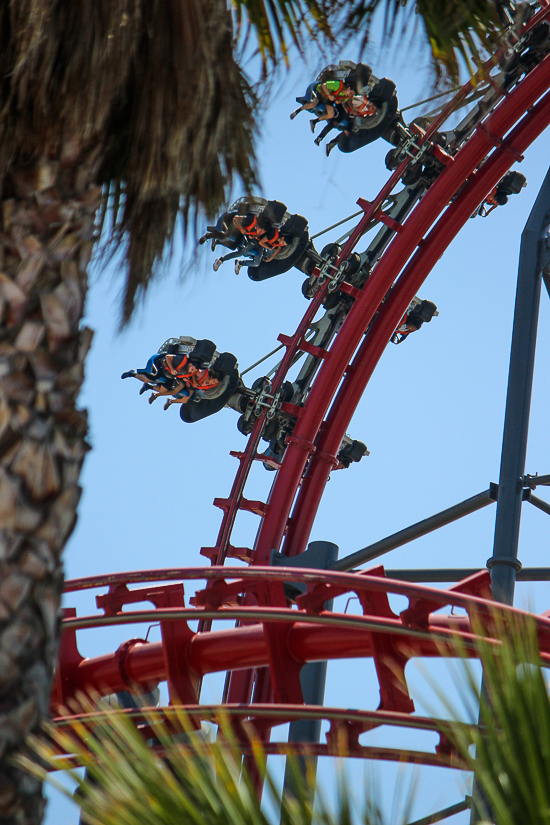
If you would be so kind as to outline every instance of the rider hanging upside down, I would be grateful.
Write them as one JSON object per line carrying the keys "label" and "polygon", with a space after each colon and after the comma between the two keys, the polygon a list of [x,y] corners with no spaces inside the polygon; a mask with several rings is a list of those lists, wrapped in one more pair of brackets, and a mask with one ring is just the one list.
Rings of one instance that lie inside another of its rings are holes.
{"label": "rider hanging upside down", "polygon": [[315,82],[308,89],[305,96],[296,100],[303,105],[291,114],[292,119],[301,111],[313,111],[319,117],[311,123],[313,131],[317,122],[324,120],[328,121],[323,131],[315,141],[318,145],[326,134],[333,128],[339,128],[341,135],[329,142],[326,147],[327,157],[337,145],[341,152],[350,153],[382,137],[395,145],[396,139],[394,133],[397,124],[406,127],[399,111],[395,84],[386,78],[379,80],[365,64],[355,64],[351,61],[342,61],[338,64],[326,67]]}
{"label": "rider hanging upside down", "polygon": [[268,201],[262,210],[243,211],[248,206],[247,199],[243,198],[236,204],[238,211],[233,208],[222,216],[215,227],[208,227],[208,232],[198,241],[202,244],[211,239],[213,240],[212,249],[218,243],[229,247],[234,251],[224,256],[216,259],[212,267],[217,271],[223,262],[241,256],[248,256],[248,260],[236,260],[235,270],[238,275],[243,265],[256,268],[263,262],[270,262],[288,242],[279,227],[286,214],[286,205],[277,201]]}
{"label": "rider hanging upside down", "polygon": [[287,246],[287,241],[282,233],[263,213],[256,215],[251,212],[243,216],[235,216],[233,223],[245,238],[246,245],[235,252],[217,259],[213,266],[215,272],[224,261],[240,255],[248,255],[251,260],[236,260],[235,265],[235,271],[237,275],[244,264],[250,267],[257,267],[263,262],[267,263],[273,259],[283,247]]}
{"label": "rider hanging upside down", "polygon": [[295,262],[302,257],[309,244],[308,221],[301,216],[288,214],[285,203],[277,201],[269,201],[256,197],[246,197],[239,200],[229,210],[220,217],[215,226],[207,227],[208,231],[200,240],[201,244],[212,239],[212,250],[219,244],[229,248],[231,252],[215,260],[213,267],[216,272],[224,261],[236,258],[235,269],[237,275],[243,266],[248,266],[248,276],[253,280],[261,281],[286,271],[294,266]]}
{"label": "rider hanging upside down", "polygon": [[141,390],[141,394],[147,390],[154,390],[149,397],[149,403],[153,403],[159,396],[173,396],[165,402],[165,410],[172,404],[177,403],[183,404],[193,401],[197,402],[203,399],[204,391],[217,387],[220,382],[219,378],[211,374],[208,369],[200,369],[197,365],[192,363],[186,354],[173,354],[157,353],[149,359],[145,368],[140,370],[132,370],[123,374],[121,378],[135,377],[146,385]]}
{"label": "rider hanging upside down", "polygon": [[486,217],[498,206],[504,205],[508,202],[508,197],[513,194],[519,194],[527,184],[525,176],[517,171],[508,171],[472,215],[472,218],[477,216]]}
{"label": "rider hanging upside down", "polygon": [[123,373],[122,378],[134,377],[144,383],[139,394],[152,389],[149,404],[161,396],[169,396],[163,408],[167,409],[174,403],[180,404],[180,416],[187,424],[197,421],[222,409],[233,395],[244,387],[239,374],[237,360],[233,354],[227,352],[218,354],[214,343],[208,340],[198,340],[185,336],[175,339],[169,339],[149,360],[144,368]]}

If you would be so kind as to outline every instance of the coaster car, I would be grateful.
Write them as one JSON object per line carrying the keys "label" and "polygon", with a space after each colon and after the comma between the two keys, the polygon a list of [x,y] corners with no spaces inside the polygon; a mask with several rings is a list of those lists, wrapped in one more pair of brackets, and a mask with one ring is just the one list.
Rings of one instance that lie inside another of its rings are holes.
{"label": "coaster car", "polygon": [[[228,352],[220,353],[216,351],[216,344],[206,339],[198,340],[188,336],[168,339],[149,360],[145,368],[140,370],[132,370],[123,374],[122,378],[134,377],[144,382],[140,394],[148,390],[152,391],[149,402],[162,395],[168,398],[163,409],[167,409],[174,403],[180,404],[180,418],[187,423],[193,423],[220,411],[234,394],[244,387],[239,373],[237,359],[233,354]],[[203,385],[198,387],[193,381],[169,371],[165,364],[171,360],[165,356],[186,356],[184,371],[190,364],[196,376],[198,369]]]}
{"label": "coaster car", "polygon": [[[200,244],[212,239],[212,250],[219,244],[231,250],[230,254],[217,259],[214,265],[215,270],[225,261],[243,255],[243,260],[236,261],[236,272],[243,266],[248,266],[248,276],[255,281],[262,281],[288,271],[303,255],[309,243],[308,220],[302,216],[290,214],[284,203],[257,197],[249,196],[238,199],[218,220],[215,226],[209,226],[206,234],[200,240]],[[268,245],[269,231],[256,237],[236,225],[246,216],[259,219],[264,227],[271,228],[280,240],[272,246]]]}

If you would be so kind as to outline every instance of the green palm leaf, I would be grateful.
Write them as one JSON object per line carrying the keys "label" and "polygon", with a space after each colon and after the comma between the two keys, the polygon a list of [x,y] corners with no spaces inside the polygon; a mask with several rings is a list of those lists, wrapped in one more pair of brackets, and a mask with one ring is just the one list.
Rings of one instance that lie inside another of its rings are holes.
{"label": "green palm leaf", "polygon": [[[463,690],[470,705],[473,699],[480,706],[480,726],[453,725],[449,734],[459,752],[475,773],[489,808],[484,815],[500,825],[546,825],[550,824],[550,698],[538,654],[536,630],[531,622],[522,620],[507,625],[495,616],[494,627],[501,642],[497,647],[482,638],[478,647],[486,689],[482,696],[475,678],[465,665],[463,672]],[[457,645],[457,654],[465,653]],[[477,623],[478,631],[483,632],[481,624]]]}
{"label": "green palm leaf", "polygon": [[364,43],[367,43],[374,18],[379,11],[384,14],[384,30],[386,43],[390,43],[394,34],[402,35],[405,30],[415,31],[414,16],[422,23],[426,43],[431,52],[434,77],[455,86],[458,81],[462,65],[472,75],[485,57],[495,49],[495,43],[500,26],[496,15],[495,4],[489,0],[401,0],[350,0],[342,3],[345,14],[343,31],[362,32]]}
{"label": "green palm leaf", "polygon": [[[155,749],[149,744],[128,717],[101,703],[102,716],[91,733],[76,719],[64,730],[46,725],[47,739],[33,738],[30,743],[39,761],[21,758],[20,764],[35,775],[48,779],[47,767],[59,770],[66,766],[60,753],[71,753],[78,764],[87,768],[85,777],[73,767],[66,771],[78,786],[74,798],[80,806],[86,825],[238,825],[272,825],[270,817],[263,808],[250,779],[242,769],[240,750],[222,710],[219,718],[221,734],[216,742],[210,743],[204,733],[193,729],[185,715],[173,708],[169,725],[158,721],[158,717],[145,711],[144,715],[157,741]],[[266,782],[266,790],[277,819],[284,825],[310,825],[313,812],[312,775],[305,779],[296,760],[291,766],[295,781],[295,793],[280,800],[279,789],[266,767],[266,758],[258,741],[252,736],[250,740],[258,770]],[[374,799],[357,806],[342,774],[338,788],[336,807],[319,798],[314,817],[315,825],[352,825],[358,814],[364,825],[383,825],[384,819]],[[410,799],[403,816],[392,817],[392,825],[407,821]],[[65,786],[49,778],[65,795],[72,796]],[[91,704],[85,703],[85,710],[91,710]]]}

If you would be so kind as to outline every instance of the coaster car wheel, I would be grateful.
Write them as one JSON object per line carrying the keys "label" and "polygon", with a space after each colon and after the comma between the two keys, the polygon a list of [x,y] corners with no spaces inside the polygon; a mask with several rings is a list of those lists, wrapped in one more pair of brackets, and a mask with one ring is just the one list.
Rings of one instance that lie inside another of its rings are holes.
{"label": "coaster car wheel", "polygon": [[335,260],[339,255],[341,251],[341,246],[336,243],[330,243],[323,248],[320,254],[323,259],[328,260]]}
{"label": "coaster car wheel", "polygon": [[361,265],[361,259],[358,253],[354,252],[347,261],[347,265],[346,269],[345,274],[346,279],[353,275],[360,269]]}
{"label": "coaster car wheel", "polygon": [[237,424],[237,428],[243,435],[248,436],[252,431],[256,419],[252,416],[248,417],[244,414],[239,417]]}
{"label": "coaster car wheel", "polygon": [[421,163],[417,163],[419,164],[409,166],[405,171],[401,178],[402,183],[406,186],[411,186],[417,183],[421,178],[423,173],[423,169]]}
{"label": "coaster car wheel", "polygon": [[302,293],[307,300],[311,300],[315,294],[317,290],[317,281],[312,282],[310,278],[307,278],[302,285]]}
{"label": "coaster car wheel", "polygon": [[286,381],[282,386],[281,399],[282,397],[283,402],[289,402],[291,401],[295,391],[294,385],[290,381]]}

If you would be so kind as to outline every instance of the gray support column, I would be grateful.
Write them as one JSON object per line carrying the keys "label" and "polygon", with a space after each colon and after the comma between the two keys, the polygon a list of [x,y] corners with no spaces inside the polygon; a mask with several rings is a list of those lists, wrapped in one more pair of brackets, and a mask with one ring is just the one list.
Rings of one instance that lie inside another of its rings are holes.
{"label": "gray support column", "polygon": [[[279,553],[271,562],[276,564],[319,569],[330,569],[337,558],[339,550],[338,546],[330,542],[316,541],[309,544],[305,552],[288,560]],[[327,661],[306,663],[301,670],[300,679],[304,702],[308,705],[323,705],[327,670]],[[288,742],[304,742],[319,743],[321,730],[321,720],[297,720],[290,724]],[[298,756],[297,763],[300,774],[305,777],[307,770],[314,780],[317,767],[317,757],[308,757]],[[296,777],[289,768],[288,759],[284,778],[283,797],[296,794]],[[332,599],[324,605],[327,610],[332,610],[333,603]],[[314,800],[312,797],[311,804],[312,809]]]}
{"label": "gray support column", "polygon": [[548,228],[550,209],[550,170],[546,176],[522,234],[513,327],[503,438],[493,555],[487,562],[491,572],[494,599],[512,605],[517,571],[521,565],[517,558],[523,486],[530,408],[542,274],[548,255]]}
{"label": "gray support column", "polygon": [[[521,565],[518,559],[518,546],[531,398],[542,275],[548,256],[548,228],[550,209],[550,169],[545,178],[522,234],[514,315],[501,461],[493,553],[487,564],[491,572],[493,598],[510,606],[513,602],[516,574]],[[474,775],[471,823],[479,823],[483,818],[483,808],[488,808],[478,783]],[[487,690],[483,681],[482,691]]]}

